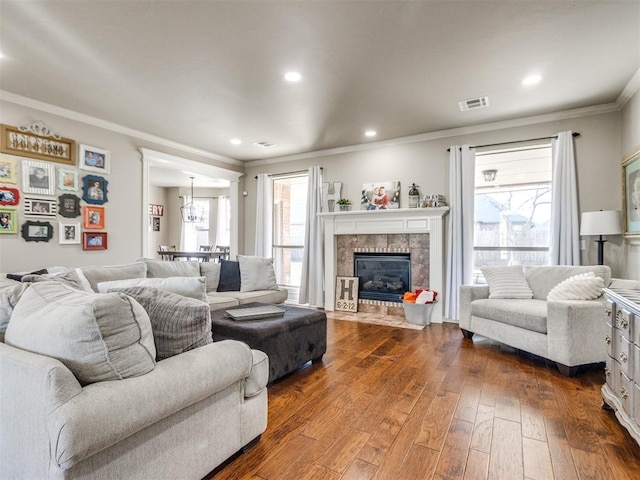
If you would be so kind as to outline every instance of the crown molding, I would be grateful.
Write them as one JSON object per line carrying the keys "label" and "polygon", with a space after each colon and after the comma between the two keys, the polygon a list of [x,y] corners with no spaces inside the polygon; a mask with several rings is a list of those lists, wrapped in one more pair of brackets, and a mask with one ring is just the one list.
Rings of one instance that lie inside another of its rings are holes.
{"label": "crown molding", "polygon": [[245,166],[244,162],[235,159],[197,148],[133,129],[74,111],[2,90],[0,90],[0,100],[16,104],[62,117],[142,140],[152,142],[159,145],[187,153],[197,155],[201,157],[241,167]]}
{"label": "crown molding", "polygon": [[247,161],[245,167],[255,167],[287,162],[361,151],[439,139],[473,134],[556,121],[615,112],[621,110],[617,103],[610,103],[552,113],[509,120],[456,128],[397,138],[386,140],[316,151],[261,160]]}
{"label": "crown molding", "polygon": [[632,77],[627,84],[615,102],[619,109],[622,109],[638,90],[640,90],[640,67]]}

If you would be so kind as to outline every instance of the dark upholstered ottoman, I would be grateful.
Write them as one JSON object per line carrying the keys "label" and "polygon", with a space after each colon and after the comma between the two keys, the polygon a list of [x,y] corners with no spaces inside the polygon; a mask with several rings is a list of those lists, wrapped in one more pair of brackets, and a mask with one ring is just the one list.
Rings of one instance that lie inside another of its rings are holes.
{"label": "dark upholstered ottoman", "polygon": [[[236,321],[225,317],[226,309],[217,310],[212,312],[212,332],[214,341],[232,339],[245,342],[253,349],[261,350],[269,356],[269,383],[297,369],[309,361],[320,361],[326,350],[326,315],[323,311],[307,308],[284,306],[285,312],[284,316],[256,320]],[[245,308],[264,304],[254,302],[242,305],[236,308]]]}

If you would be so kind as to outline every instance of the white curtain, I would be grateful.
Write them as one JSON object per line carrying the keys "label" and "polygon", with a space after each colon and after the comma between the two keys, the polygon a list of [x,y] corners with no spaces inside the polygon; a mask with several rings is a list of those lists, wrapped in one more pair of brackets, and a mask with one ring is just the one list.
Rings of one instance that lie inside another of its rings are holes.
{"label": "white curtain", "polygon": [[230,246],[229,217],[229,210],[230,198],[220,196],[217,200],[216,234],[215,245],[224,246]]}
{"label": "white curtain", "polygon": [[472,283],[473,278],[474,208],[474,196],[475,152],[467,145],[450,147],[450,170],[449,201],[450,205],[448,229],[447,263],[446,274],[446,291],[444,297],[444,318],[457,321],[459,317],[459,285]]}
{"label": "white curtain", "polygon": [[550,261],[551,265],[580,265],[578,202],[575,162],[572,131],[559,132],[556,138],[552,140],[552,193],[551,216],[551,240]]}
{"label": "white curtain", "polygon": [[272,192],[273,188],[272,180],[269,174],[263,173],[257,175],[256,216],[255,247],[255,255],[269,258],[273,256],[272,246],[273,230],[272,220],[273,202],[273,197]]}
{"label": "white curtain", "polygon": [[318,166],[309,168],[308,179],[308,190],[305,235],[301,277],[301,285],[299,297],[299,303],[320,307],[324,305],[323,288],[324,259],[323,254],[323,232],[321,219],[317,214],[321,212],[322,200],[321,196],[322,176],[322,169]]}

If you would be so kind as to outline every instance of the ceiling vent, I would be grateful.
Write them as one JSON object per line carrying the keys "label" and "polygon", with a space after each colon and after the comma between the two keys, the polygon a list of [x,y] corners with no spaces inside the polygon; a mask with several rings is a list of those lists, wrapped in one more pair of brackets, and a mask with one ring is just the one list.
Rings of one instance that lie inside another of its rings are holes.
{"label": "ceiling vent", "polygon": [[458,102],[460,110],[463,111],[487,107],[489,106],[489,100],[487,96],[482,96],[484,97],[479,97],[465,100]]}
{"label": "ceiling vent", "polygon": [[261,142],[256,142],[253,144],[262,148],[269,148],[274,146],[276,145],[268,141],[259,141]]}

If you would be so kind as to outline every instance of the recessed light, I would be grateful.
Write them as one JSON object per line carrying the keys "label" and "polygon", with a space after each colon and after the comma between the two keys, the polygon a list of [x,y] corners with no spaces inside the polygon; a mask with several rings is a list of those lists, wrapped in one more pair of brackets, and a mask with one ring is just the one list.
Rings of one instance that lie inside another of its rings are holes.
{"label": "recessed light", "polygon": [[537,84],[541,81],[542,77],[541,75],[537,74],[532,74],[527,76],[522,80],[522,84],[526,86],[531,86]]}
{"label": "recessed light", "polygon": [[243,142],[241,140],[237,138],[234,138],[230,140],[230,143],[234,145],[239,145]]}
{"label": "recessed light", "polygon": [[377,135],[377,132],[374,130],[369,130],[365,132],[365,135],[368,137],[373,137]]}
{"label": "recessed light", "polygon": [[289,72],[287,72],[284,76],[285,80],[289,81],[290,82],[296,82],[300,81],[302,77],[300,73],[293,71]]}

